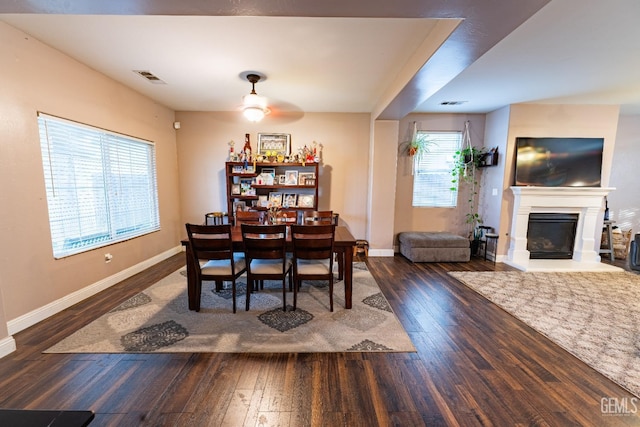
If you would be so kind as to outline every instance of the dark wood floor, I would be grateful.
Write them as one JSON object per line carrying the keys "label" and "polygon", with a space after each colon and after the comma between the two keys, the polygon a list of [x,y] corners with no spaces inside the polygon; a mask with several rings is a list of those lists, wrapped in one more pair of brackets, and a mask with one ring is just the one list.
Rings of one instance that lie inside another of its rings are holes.
{"label": "dark wood floor", "polygon": [[474,258],[470,263],[412,264],[402,257],[368,259],[368,265],[417,348],[417,353],[259,354],[145,354],[85,355],[41,354],[42,351],[185,263],[182,253],[14,336],[19,350],[0,360],[0,407],[31,409],[92,409],[97,415],[91,426],[389,426],[454,425],[469,426],[545,426],[640,425],[640,419],[634,414],[623,416],[603,413],[603,398],[609,412],[613,401],[631,406],[633,396],[540,335],[446,274],[451,270],[500,270],[508,267]]}

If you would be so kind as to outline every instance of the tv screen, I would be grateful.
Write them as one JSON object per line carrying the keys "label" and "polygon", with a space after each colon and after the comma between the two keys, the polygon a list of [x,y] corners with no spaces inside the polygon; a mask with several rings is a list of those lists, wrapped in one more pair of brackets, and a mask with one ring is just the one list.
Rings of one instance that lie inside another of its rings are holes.
{"label": "tv screen", "polygon": [[516,137],[516,153],[515,186],[576,187],[599,187],[601,183],[601,175],[604,138],[538,138]]}

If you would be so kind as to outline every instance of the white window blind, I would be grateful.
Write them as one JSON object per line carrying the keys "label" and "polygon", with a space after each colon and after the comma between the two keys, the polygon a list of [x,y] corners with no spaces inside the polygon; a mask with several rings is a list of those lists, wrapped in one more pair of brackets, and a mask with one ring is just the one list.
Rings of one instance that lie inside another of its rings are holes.
{"label": "white window blind", "polygon": [[462,132],[436,132],[418,131],[416,137],[432,141],[428,152],[420,157],[414,157],[413,207],[455,207],[457,203],[457,182],[453,184],[451,172],[456,151],[460,149],[462,138]]}
{"label": "white window blind", "polygon": [[39,113],[38,119],[52,242],[54,258],[60,258],[160,230],[156,177],[155,146],[149,142]]}

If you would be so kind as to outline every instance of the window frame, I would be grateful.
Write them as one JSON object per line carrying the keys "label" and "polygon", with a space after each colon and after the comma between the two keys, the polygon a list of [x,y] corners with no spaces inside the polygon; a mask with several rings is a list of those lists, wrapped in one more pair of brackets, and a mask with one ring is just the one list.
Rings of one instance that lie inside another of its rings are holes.
{"label": "window frame", "polygon": [[[458,181],[451,179],[455,153],[461,149],[463,137],[462,131],[434,131],[418,130],[415,138],[427,138],[433,141],[428,147],[428,151],[420,155],[413,155],[413,166],[412,208],[457,208],[458,196]],[[435,192],[430,192],[435,181],[437,185]],[[443,150],[446,145],[448,150]],[[434,167],[429,169],[429,165]]]}
{"label": "window frame", "polygon": [[53,255],[56,260],[143,236],[160,230],[160,222],[155,143],[82,123],[38,112],[37,116]]}

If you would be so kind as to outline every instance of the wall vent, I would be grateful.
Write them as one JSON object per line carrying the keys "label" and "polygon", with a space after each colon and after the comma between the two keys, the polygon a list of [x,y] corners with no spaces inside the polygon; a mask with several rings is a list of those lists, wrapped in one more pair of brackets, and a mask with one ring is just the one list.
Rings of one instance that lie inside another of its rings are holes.
{"label": "wall vent", "polygon": [[144,78],[150,82],[154,84],[166,84],[166,82],[165,82],[153,74],[152,72],[144,70],[133,70],[134,72]]}

